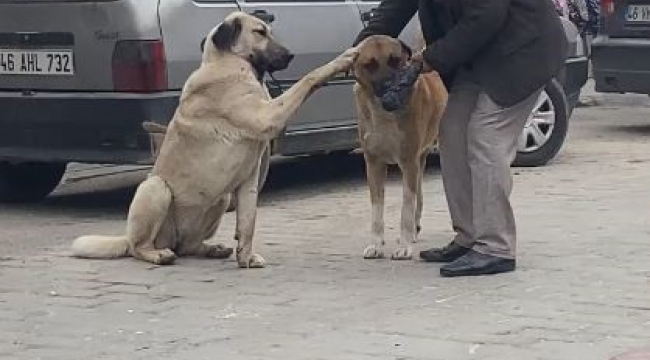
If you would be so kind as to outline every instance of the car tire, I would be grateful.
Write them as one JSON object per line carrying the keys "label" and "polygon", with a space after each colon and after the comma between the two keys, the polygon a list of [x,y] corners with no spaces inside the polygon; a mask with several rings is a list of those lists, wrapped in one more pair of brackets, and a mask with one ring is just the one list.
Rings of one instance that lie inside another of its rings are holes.
{"label": "car tire", "polygon": [[545,88],[540,96],[540,100],[536,103],[535,108],[527,121],[518,141],[516,157],[512,165],[518,167],[535,167],[545,165],[556,156],[563,144],[568,130],[568,122],[569,116],[568,103],[562,85],[554,78]]}
{"label": "car tire", "polygon": [[41,201],[51,193],[57,186],[60,182],[65,172],[66,167],[66,163],[54,163],[32,162],[18,163],[0,162],[0,203],[31,203]]}
{"label": "car tire", "polygon": [[[270,166],[270,146],[267,146],[263,153],[261,158],[260,169],[258,180],[258,193],[262,193],[261,192],[265,184],[267,179]],[[234,193],[231,197],[230,203],[227,209],[227,212],[231,212],[235,210],[237,206],[237,199]]]}

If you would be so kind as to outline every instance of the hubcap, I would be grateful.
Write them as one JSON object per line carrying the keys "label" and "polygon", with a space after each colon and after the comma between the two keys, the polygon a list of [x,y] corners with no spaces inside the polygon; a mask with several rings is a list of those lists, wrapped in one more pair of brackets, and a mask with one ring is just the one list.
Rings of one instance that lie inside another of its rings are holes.
{"label": "hubcap", "polygon": [[525,126],[520,136],[518,143],[517,151],[521,153],[530,153],[538,150],[546,144],[550,138],[554,129],[556,112],[552,101],[545,90],[543,91],[536,103],[534,108],[526,122]]}

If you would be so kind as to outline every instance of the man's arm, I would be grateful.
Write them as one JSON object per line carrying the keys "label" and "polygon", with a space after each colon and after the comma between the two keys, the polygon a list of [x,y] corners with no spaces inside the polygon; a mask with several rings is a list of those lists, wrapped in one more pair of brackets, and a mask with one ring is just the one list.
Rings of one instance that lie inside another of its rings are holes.
{"label": "man's arm", "polygon": [[442,74],[448,73],[469,62],[485,46],[491,41],[504,24],[509,10],[510,0],[462,0],[463,13],[462,17],[456,25],[442,38],[431,45],[424,51],[423,56],[430,67]]}
{"label": "man's arm", "polygon": [[397,38],[401,32],[418,10],[418,0],[383,0],[374,12],[374,15],[369,22],[368,26],[363,30],[359,34],[354,42],[354,46],[358,45],[361,41],[370,36],[375,35],[386,35]]}

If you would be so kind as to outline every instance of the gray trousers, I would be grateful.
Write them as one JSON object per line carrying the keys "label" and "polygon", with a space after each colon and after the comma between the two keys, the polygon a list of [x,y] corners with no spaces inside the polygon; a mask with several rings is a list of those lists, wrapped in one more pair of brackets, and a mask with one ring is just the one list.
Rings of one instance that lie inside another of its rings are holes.
{"label": "gray trousers", "polygon": [[516,229],[513,211],[509,200],[512,188],[512,176],[510,170],[510,165],[516,154],[517,143],[524,126],[540,95],[541,89],[521,102],[509,108],[504,108],[494,103],[478,84],[473,81],[468,73],[460,73],[450,90],[446,111],[441,121],[439,144],[443,182],[453,227],[456,234],[454,241],[481,253],[505,258],[514,259],[516,252]]}

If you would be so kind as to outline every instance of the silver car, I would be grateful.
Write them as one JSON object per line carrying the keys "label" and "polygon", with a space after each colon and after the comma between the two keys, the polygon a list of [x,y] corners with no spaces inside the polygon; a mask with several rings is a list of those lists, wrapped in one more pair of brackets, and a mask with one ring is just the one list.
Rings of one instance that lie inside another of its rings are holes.
{"label": "silver car", "polygon": [[[152,156],[150,137],[142,129],[142,122],[151,121],[165,124],[171,119],[184,81],[200,61],[200,42],[207,32],[229,13],[239,9],[273,22],[275,34],[297,55],[292,65],[268,84],[272,94],[277,94],[308,71],[328,61],[347,48],[377,5],[378,1],[351,1],[337,0],[303,1],[149,0],[2,0],[0,6],[0,202],[38,201],[48,195],[58,184],[69,162],[100,163],[151,164]],[[302,155],[352,151],[356,146],[356,126],[351,89],[353,79],[339,79],[320,89],[298,112],[284,134],[273,143],[266,157],[274,155]],[[587,63],[576,28],[566,21],[566,33],[571,44],[565,73],[556,81],[550,83],[522,134],[516,164],[532,166],[544,164],[554,157],[564,141],[569,116],[587,76]],[[402,35],[404,41],[413,44],[417,27],[414,19]]]}

